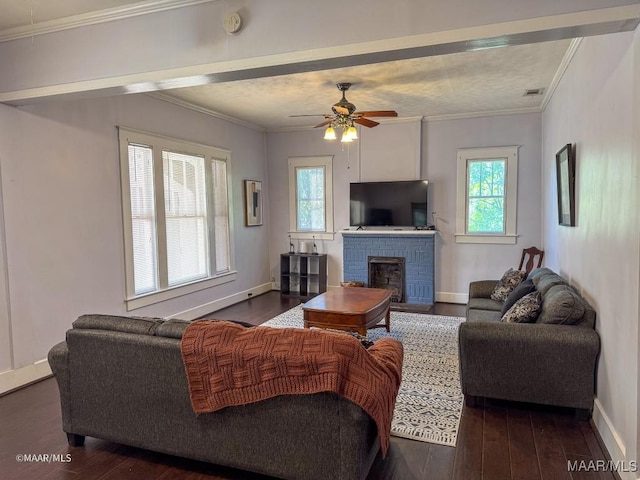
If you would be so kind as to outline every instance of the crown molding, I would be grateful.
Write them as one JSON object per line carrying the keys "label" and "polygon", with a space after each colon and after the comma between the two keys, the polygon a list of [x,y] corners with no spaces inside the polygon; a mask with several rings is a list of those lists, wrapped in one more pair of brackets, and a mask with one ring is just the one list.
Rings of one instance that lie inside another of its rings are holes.
{"label": "crown molding", "polygon": [[145,94],[145,95],[176,105],[216,118],[261,132],[267,131],[264,127],[245,121],[241,119],[224,114],[215,111],[172,96],[161,92],[150,92]]}
{"label": "crown molding", "polygon": [[423,116],[423,121],[431,122],[432,121],[441,121],[476,118],[492,116],[509,115],[535,113],[539,113],[543,110],[539,107],[525,107],[521,108],[498,110],[452,114],[428,116]]}
{"label": "crown molding", "polygon": [[546,90],[541,105],[541,111],[545,110],[569,65],[574,56],[583,38],[579,37],[572,40],[549,86]]}
{"label": "crown molding", "polygon": [[217,0],[146,0],[138,3],[70,16],[25,26],[16,27],[0,31],[0,42],[8,41],[31,37],[80,27],[129,18],[132,17],[211,2]]}

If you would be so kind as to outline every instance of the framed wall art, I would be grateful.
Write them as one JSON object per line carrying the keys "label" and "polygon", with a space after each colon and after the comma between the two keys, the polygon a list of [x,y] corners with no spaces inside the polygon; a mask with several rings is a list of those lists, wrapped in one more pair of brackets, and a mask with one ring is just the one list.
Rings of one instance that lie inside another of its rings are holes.
{"label": "framed wall art", "polygon": [[558,217],[560,225],[569,226],[575,226],[575,151],[571,144],[566,144],[556,155],[557,196],[558,198]]}
{"label": "framed wall art", "polygon": [[244,180],[245,206],[245,226],[258,226],[263,224],[263,212],[262,189],[262,182],[254,180]]}

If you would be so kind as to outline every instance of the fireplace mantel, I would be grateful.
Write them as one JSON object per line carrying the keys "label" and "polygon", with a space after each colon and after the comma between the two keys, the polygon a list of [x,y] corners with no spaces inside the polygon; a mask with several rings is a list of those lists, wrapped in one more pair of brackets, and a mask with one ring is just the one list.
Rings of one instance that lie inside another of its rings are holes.
{"label": "fireplace mantel", "polygon": [[343,238],[343,281],[362,281],[366,286],[368,279],[368,256],[374,256],[401,257],[405,258],[406,291],[405,300],[407,304],[426,305],[432,305],[435,300],[435,235],[436,231],[430,230],[354,230],[341,230]]}
{"label": "fireplace mantel", "polygon": [[391,236],[414,235],[423,235],[432,236],[438,232],[434,230],[419,230],[411,229],[405,230],[383,229],[364,229],[358,230],[354,229],[345,229],[340,232],[343,236],[356,235],[380,235]]}

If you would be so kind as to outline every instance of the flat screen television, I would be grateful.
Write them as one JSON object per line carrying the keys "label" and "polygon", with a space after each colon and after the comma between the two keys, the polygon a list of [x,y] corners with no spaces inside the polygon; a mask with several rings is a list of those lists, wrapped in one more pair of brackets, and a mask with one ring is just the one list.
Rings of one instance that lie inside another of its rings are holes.
{"label": "flat screen television", "polygon": [[406,181],[350,183],[350,225],[365,227],[377,226],[394,227],[420,227],[424,228],[428,226],[427,201],[428,182],[424,180]]}

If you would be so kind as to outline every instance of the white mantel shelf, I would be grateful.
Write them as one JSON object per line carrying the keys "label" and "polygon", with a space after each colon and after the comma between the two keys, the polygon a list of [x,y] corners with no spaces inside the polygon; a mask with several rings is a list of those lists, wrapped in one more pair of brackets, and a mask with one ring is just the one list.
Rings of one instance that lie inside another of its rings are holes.
{"label": "white mantel shelf", "polygon": [[435,230],[405,230],[381,229],[375,230],[371,229],[367,230],[363,229],[359,230],[353,229],[346,229],[339,232],[343,235],[395,235],[393,236],[401,235],[434,235],[438,232]]}

